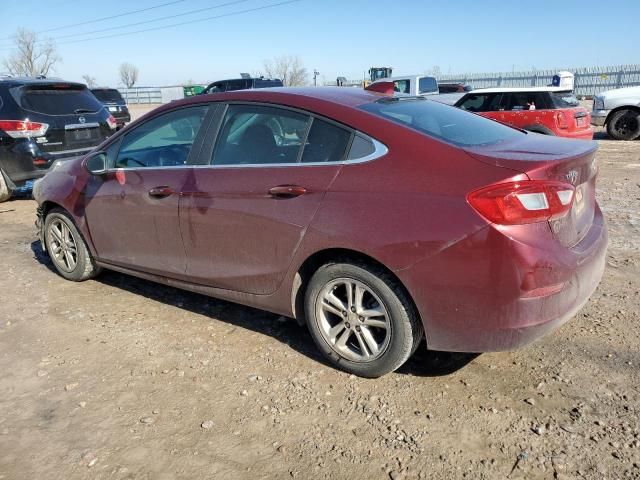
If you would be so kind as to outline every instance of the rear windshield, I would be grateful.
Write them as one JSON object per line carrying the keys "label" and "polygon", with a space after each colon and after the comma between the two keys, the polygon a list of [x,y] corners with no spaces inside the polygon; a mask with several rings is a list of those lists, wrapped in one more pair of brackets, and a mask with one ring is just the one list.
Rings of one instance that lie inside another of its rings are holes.
{"label": "rear windshield", "polygon": [[419,80],[419,86],[418,84],[420,94],[431,93],[438,93],[438,87],[436,79],[433,77],[420,77]]}
{"label": "rear windshield", "polygon": [[124,100],[120,93],[115,89],[96,89],[91,91],[101,102],[124,103]]}
{"label": "rear windshield", "polygon": [[551,96],[553,103],[556,108],[566,108],[579,107],[581,102],[577,99],[572,92],[551,92]]}
{"label": "rear windshield", "polygon": [[472,113],[466,112],[456,108],[423,98],[394,97],[361,106],[362,109],[369,112],[436,138],[461,146],[475,146],[493,144],[508,140],[525,134],[520,131]]}
{"label": "rear windshield", "polygon": [[101,110],[103,106],[87,88],[72,85],[60,84],[50,85],[27,86],[19,88],[14,94],[20,106],[26,110],[49,115],[62,115],[88,113],[95,113]]}
{"label": "rear windshield", "polygon": [[255,79],[254,82],[254,88],[259,89],[257,88],[261,88],[282,87],[283,85],[282,81],[278,80]]}

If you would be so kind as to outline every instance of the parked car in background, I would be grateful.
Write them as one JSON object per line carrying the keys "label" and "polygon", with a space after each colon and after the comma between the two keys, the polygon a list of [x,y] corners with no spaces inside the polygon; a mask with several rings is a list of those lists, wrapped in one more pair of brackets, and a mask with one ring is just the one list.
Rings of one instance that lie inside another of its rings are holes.
{"label": "parked car in background", "polygon": [[553,135],[569,138],[591,140],[593,136],[593,130],[590,125],[590,114],[575,97],[571,91],[567,91],[557,87],[541,87],[519,88],[502,87],[494,88],[478,89],[468,93],[455,103],[455,106],[521,129],[546,135]]}
{"label": "parked car in background", "polygon": [[93,88],[91,91],[113,116],[116,120],[117,124],[117,128],[121,128],[132,120],[125,100],[117,89],[109,88]]}
{"label": "parked car in background", "polygon": [[593,108],[591,116],[591,123],[596,126],[606,126],[607,132],[612,138],[622,140],[631,140],[640,138],[640,86],[610,90],[600,93],[593,98]]}
{"label": "parked car in background", "polygon": [[382,83],[393,82],[395,93],[413,96],[435,95],[438,94],[438,85],[436,79],[430,76],[421,76],[414,75],[410,76],[396,76],[377,80],[369,85],[368,89],[375,91],[375,85],[378,83]]}
{"label": "parked car in background", "polygon": [[16,78],[7,77],[0,79],[0,202],[10,198],[14,190],[27,186],[32,180],[44,176],[56,160],[84,154],[102,142],[116,130],[116,120],[83,84],[50,79]]}
{"label": "parked car in background", "polygon": [[283,82],[279,79],[270,79],[262,77],[256,78],[246,78],[223,80],[214,82],[208,85],[200,94],[207,94],[238,90],[283,87]]}
{"label": "parked car in background", "polygon": [[430,349],[472,352],[507,350],[523,346],[567,321],[581,308],[599,283],[605,264],[607,233],[595,196],[597,144],[533,135],[422,97],[387,96],[361,89],[326,87],[237,91],[176,101],[159,108],[107,140],[92,154],[60,165],[34,186],[42,244],[60,275],[75,282],[91,278],[106,268],[297,318],[308,327],[317,346],[331,363],[355,374],[374,378],[394,370],[406,361],[425,337]]}
{"label": "parked car in background", "polygon": [[470,85],[462,83],[442,83],[438,82],[438,89],[440,94],[458,93],[465,92],[473,91],[473,87]]}

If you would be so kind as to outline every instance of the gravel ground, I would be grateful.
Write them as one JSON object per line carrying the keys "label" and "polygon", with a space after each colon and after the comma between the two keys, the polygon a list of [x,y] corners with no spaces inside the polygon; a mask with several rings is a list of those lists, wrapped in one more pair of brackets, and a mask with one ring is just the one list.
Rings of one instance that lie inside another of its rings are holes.
{"label": "gravel ground", "polygon": [[640,285],[640,142],[614,142],[599,133],[599,200],[608,220],[611,241],[604,280],[586,307],[562,328],[523,351],[475,356],[419,351],[401,371],[376,380],[359,379],[329,367],[319,358],[307,332],[290,319],[108,272],[94,280],[76,285],[57,276],[35,239],[35,203],[27,199],[0,204],[0,253],[4,274],[0,279],[0,471],[0,479],[99,479],[384,478],[640,479]]}

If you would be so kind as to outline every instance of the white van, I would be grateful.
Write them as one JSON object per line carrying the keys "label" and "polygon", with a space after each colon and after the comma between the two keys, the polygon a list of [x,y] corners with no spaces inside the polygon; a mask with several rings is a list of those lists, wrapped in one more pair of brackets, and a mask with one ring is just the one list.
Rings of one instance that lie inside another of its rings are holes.
{"label": "white van", "polygon": [[400,76],[381,79],[376,81],[371,85],[382,82],[393,82],[394,86],[394,92],[398,94],[404,94],[414,96],[418,96],[435,95],[439,93],[436,77],[428,76],[409,75],[411,76]]}

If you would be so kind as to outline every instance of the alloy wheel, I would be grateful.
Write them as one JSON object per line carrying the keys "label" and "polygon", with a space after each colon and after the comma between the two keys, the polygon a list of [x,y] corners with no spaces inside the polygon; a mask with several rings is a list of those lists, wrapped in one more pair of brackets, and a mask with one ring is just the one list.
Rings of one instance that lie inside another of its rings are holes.
{"label": "alloy wheel", "polygon": [[52,259],[61,270],[70,273],[76,268],[78,260],[77,242],[75,237],[68,225],[60,219],[55,219],[50,223],[47,234],[48,248]]}
{"label": "alloy wheel", "polygon": [[384,354],[389,344],[391,336],[391,325],[386,307],[375,292],[367,285],[355,279],[340,278],[327,283],[322,289],[316,300],[316,316],[320,329],[321,334],[329,346],[342,357],[355,362],[370,362]]}

